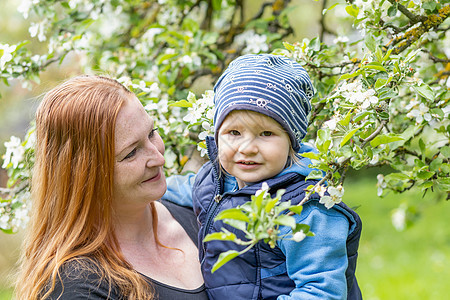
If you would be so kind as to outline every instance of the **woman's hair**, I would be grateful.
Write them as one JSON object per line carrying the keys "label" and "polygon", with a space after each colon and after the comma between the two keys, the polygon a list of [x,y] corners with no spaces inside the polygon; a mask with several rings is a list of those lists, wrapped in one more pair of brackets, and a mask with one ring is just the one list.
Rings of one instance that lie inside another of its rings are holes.
{"label": "woman's hair", "polygon": [[99,76],[79,76],[65,82],[46,94],[36,113],[36,131],[35,164],[32,176],[32,202],[31,219],[25,240],[21,261],[21,268],[16,287],[16,299],[29,299],[46,298],[55,287],[65,263],[86,258],[95,264],[82,264],[91,271],[99,273],[100,277],[127,299],[151,299],[153,296],[151,287],[132,267],[124,258],[115,235],[113,223],[114,215],[112,203],[113,196],[115,124],[118,113],[125,100],[135,96],[121,84],[113,79]]}

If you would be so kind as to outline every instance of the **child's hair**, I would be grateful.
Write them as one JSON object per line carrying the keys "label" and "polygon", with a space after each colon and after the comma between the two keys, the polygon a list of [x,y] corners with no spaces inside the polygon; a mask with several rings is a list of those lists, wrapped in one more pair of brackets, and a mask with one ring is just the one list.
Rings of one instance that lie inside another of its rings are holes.
{"label": "child's hair", "polygon": [[310,99],[314,96],[313,87],[308,74],[301,65],[283,56],[265,54],[255,55],[240,56],[232,62],[219,79],[214,88],[215,93],[214,100],[216,110],[214,117],[215,136],[217,141],[218,130],[228,114],[235,110],[250,110],[271,117],[281,125],[288,134],[294,153],[300,149],[302,140],[306,134],[308,122],[308,115],[311,109]]}

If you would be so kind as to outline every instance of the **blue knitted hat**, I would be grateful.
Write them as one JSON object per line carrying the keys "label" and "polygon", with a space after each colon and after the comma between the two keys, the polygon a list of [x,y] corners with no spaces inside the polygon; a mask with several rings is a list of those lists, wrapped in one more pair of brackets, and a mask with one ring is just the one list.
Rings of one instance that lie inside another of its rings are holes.
{"label": "blue knitted hat", "polygon": [[264,54],[255,55],[250,54],[239,57],[232,62],[218,80],[214,87],[215,94],[214,98],[215,108],[214,122],[216,141],[219,128],[227,115],[233,110],[251,110],[269,116],[278,122],[288,133],[294,150],[298,151],[302,140],[307,133],[308,115],[311,109],[310,99],[314,96],[313,87],[308,74],[301,65],[283,56]]}

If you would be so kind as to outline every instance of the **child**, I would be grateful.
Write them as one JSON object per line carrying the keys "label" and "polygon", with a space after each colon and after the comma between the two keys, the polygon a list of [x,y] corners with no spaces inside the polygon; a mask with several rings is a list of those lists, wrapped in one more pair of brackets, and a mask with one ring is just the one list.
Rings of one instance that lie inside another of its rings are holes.
{"label": "child", "polygon": [[[285,57],[263,54],[259,55],[245,55],[234,60],[215,85],[215,114],[214,118],[215,138],[208,137],[206,142],[210,161],[200,169],[191,188],[193,205],[200,224],[199,241],[199,256],[209,299],[362,299],[355,275],[357,252],[361,228],[361,221],[357,214],[341,202],[328,209],[319,202],[320,198],[315,193],[304,206],[301,215],[295,215],[296,222],[310,225],[315,235],[300,242],[281,238],[274,249],[261,241],[248,252],[231,260],[212,274],[211,270],[220,253],[230,250],[240,251],[244,247],[229,241],[219,241],[201,242],[207,234],[220,231],[224,227],[236,234],[238,238],[245,239],[244,233],[213,219],[220,211],[246,203],[265,182],[269,185],[271,194],[275,194],[278,189],[286,189],[282,199],[297,205],[304,197],[304,189],[317,181],[304,179],[311,170],[307,167],[310,161],[296,154],[312,150],[301,142],[306,133],[313,89],[309,76],[301,66]],[[169,193],[163,198],[170,198],[170,192],[177,187],[176,178],[170,178],[169,183]],[[290,228],[283,227],[281,234],[289,233]]]}

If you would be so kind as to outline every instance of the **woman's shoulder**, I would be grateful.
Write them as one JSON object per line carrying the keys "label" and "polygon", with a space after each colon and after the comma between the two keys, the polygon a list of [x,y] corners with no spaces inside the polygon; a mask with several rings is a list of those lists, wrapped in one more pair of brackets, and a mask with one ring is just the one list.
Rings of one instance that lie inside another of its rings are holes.
{"label": "woman's shoulder", "polygon": [[105,280],[100,269],[91,258],[76,258],[64,263],[62,267],[59,270],[59,276],[57,276],[54,288],[51,293],[48,299],[59,299],[63,300],[82,299],[90,299],[94,300],[101,299],[122,299],[110,284]]}

